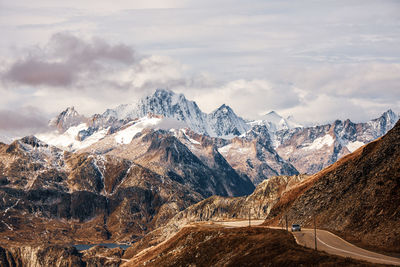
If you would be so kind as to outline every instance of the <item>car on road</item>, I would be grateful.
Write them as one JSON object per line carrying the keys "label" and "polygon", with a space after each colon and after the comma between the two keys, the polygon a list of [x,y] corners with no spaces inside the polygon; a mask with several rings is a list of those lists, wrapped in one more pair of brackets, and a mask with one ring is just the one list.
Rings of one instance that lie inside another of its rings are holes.
{"label": "car on road", "polygon": [[301,226],[298,224],[292,224],[292,229],[291,227],[292,232],[297,231],[301,231]]}

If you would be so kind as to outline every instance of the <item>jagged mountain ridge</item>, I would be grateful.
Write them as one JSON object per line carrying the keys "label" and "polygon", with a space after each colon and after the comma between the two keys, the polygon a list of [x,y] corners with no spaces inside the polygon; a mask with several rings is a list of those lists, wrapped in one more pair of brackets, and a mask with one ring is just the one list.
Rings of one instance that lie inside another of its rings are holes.
{"label": "jagged mountain ridge", "polygon": [[136,104],[121,105],[114,109],[109,109],[100,116],[109,120],[126,120],[144,117],[149,114],[161,115],[168,118],[173,118],[186,124],[189,128],[198,133],[216,137],[227,137],[240,135],[250,128],[243,119],[237,116],[229,106],[223,105],[209,114],[202,112],[195,102],[187,100],[183,94],[176,94],[170,90],[158,89],[153,94],[142,99]]}
{"label": "jagged mountain ridge", "polygon": [[299,173],[293,165],[282,159],[273,147],[272,141],[267,128],[265,125],[254,125],[252,129],[242,136],[231,139],[228,144],[220,147],[219,151],[227,160],[233,168],[243,175],[248,175],[255,185],[257,185],[270,177],[281,175],[295,175]]}
{"label": "jagged mountain ridge", "polygon": [[391,110],[388,110],[378,118],[365,123],[354,123],[349,120],[343,121],[337,120],[331,124],[302,128],[298,128],[278,131],[272,134],[274,142],[274,147],[280,156],[292,164],[302,173],[307,173],[312,174],[335,162],[342,157],[354,151],[358,148],[382,136],[395,125],[400,117]]}
{"label": "jagged mountain ridge", "polygon": [[[231,165],[242,167],[234,169],[243,173],[243,171],[252,172],[249,176],[255,184],[273,175],[290,175],[299,172],[312,174],[333,163],[362,145],[372,141],[385,133],[392,128],[398,117],[393,111],[389,110],[379,118],[365,123],[354,123],[349,120],[343,121],[336,121],[331,124],[309,127],[303,127],[289,119],[285,119],[275,112],[271,112],[264,116],[264,120],[246,122],[235,114],[231,108],[224,105],[209,114],[203,113],[194,101],[189,101],[181,94],[176,94],[170,90],[157,89],[154,94],[140,100],[138,104],[122,105],[114,109],[110,109],[102,114],[97,114],[88,119],[83,119],[73,108],[69,108],[52,121],[60,129],[68,128],[62,122],[71,127],[60,133],[45,134],[39,135],[40,139],[64,149],[74,151],[88,147],[109,135],[120,132],[132,124],[141,125],[137,132],[148,127],[159,128],[163,125],[163,129],[168,130],[172,128],[188,128],[197,133],[227,139],[238,137],[242,139],[240,147],[232,150],[227,147],[220,151]],[[255,149],[246,136],[259,126],[266,126],[274,146],[258,145]],[[257,150],[255,157],[244,160],[240,158],[245,150]],[[162,120],[157,122],[146,122],[149,116],[161,116]],[[120,143],[129,143],[133,135],[128,138],[122,137]],[[255,168],[251,161],[257,162],[262,158]],[[265,156],[261,154],[269,155],[269,160]]]}

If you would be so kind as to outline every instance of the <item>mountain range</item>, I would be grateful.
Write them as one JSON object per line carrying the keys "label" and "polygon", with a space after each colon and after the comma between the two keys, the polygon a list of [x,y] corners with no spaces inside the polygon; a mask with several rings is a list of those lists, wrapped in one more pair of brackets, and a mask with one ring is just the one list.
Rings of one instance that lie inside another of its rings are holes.
{"label": "mountain range", "polygon": [[[308,207],[322,210],[322,206],[328,209],[321,214],[319,223],[328,229],[337,231],[364,244],[375,238],[383,245],[383,249],[398,242],[394,234],[387,240],[378,232],[397,222],[398,210],[389,200],[397,201],[398,197],[393,188],[398,187],[398,124],[391,130],[399,116],[390,110],[377,119],[364,123],[353,123],[348,120],[319,126],[305,127],[297,124],[290,118],[284,119],[274,112],[259,121],[249,121],[237,116],[231,108],[225,105],[208,114],[202,112],[195,102],[187,100],[183,95],[161,89],[134,104],[123,105],[89,117],[82,116],[71,106],[49,122],[53,131],[19,139],[9,144],[0,143],[0,245],[11,250],[0,248],[0,262],[25,261],[33,258],[40,264],[50,265],[59,258],[65,257],[74,261],[92,261],[99,265],[98,255],[105,259],[114,258],[120,263],[122,254],[127,257],[174,234],[187,222],[194,221],[252,216],[262,218],[268,217],[269,223],[280,223],[284,211],[291,220],[297,220],[300,213],[305,216],[301,223],[309,224]],[[65,244],[105,243],[137,242],[125,252],[118,250],[114,256],[103,256],[114,252],[97,248],[83,256]],[[357,220],[372,221],[377,230],[368,235],[361,236],[369,227],[357,224]],[[345,203],[354,203],[360,207],[353,217],[349,215],[350,206]],[[38,247],[38,240],[43,243],[62,247]],[[298,173],[316,174],[309,176]],[[371,242],[376,247],[380,244]],[[334,210],[336,204],[340,209]]]}
{"label": "mountain range", "polygon": [[[81,115],[72,107],[66,109],[55,118],[51,120],[50,124],[55,131],[37,135],[40,140],[64,150],[71,152],[96,148],[97,153],[102,153],[113,146],[120,144],[128,145],[138,133],[147,128],[158,129],[173,132],[175,136],[179,135],[177,130],[190,132],[212,141],[217,149],[234,168],[240,173],[247,173],[255,185],[267,178],[276,175],[288,175],[300,173],[314,174],[365,144],[383,135],[392,128],[400,117],[391,110],[384,112],[379,118],[363,123],[354,123],[349,120],[342,121],[337,120],[329,124],[306,127],[294,121],[292,117],[284,118],[273,111],[267,114],[260,120],[250,121],[237,116],[233,110],[225,104],[208,114],[202,112],[195,102],[187,100],[183,94],[177,94],[169,90],[157,89],[153,94],[144,98],[133,104],[120,105],[114,109],[108,109],[102,114],[96,114],[87,119]],[[97,143],[102,143],[104,147],[102,151]],[[189,148],[198,144],[196,140]],[[111,142],[111,135],[116,142]],[[104,138],[108,140],[105,146]]]}

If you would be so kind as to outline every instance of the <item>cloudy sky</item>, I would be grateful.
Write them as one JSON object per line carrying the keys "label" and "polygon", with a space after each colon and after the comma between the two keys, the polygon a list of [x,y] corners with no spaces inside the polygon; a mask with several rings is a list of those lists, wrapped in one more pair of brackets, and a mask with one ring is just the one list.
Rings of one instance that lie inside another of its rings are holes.
{"label": "cloudy sky", "polygon": [[378,0],[332,0],[289,1],[247,0],[192,1],[188,0],[116,0],[112,1],[76,0],[65,1],[43,0],[28,1],[22,0],[0,1],[0,135],[36,131],[45,126],[48,119],[69,106],[74,106],[82,114],[100,113],[119,104],[132,102],[158,88],[166,88],[183,93],[190,99],[195,100],[206,113],[224,103],[228,104],[241,116],[251,119],[273,110],[285,116],[292,115],[300,122],[327,122],[337,118],[363,121],[377,117],[389,108],[400,113],[400,1]]}

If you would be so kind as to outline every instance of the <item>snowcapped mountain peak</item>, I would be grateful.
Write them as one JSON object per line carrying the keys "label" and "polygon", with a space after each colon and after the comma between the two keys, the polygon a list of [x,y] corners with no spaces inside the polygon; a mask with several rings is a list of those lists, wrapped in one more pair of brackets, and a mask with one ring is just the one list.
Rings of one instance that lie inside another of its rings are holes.
{"label": "snowcapped mountain peak", "polygon": [[232,113],[234,114],[233,110],[228,106],[226,104],[222,104],[221,106],[212,112],[212,114],[221,113],[225,114]]}
{"label": "snowcapped mountain peak", "polygon": [[394,123],[396,123],[399,118],[399,117],[395,112],[394,113],[392,109],[390,109],[388,110],[381,115],[381,117],[383,117],[389,122],[393,124]]}
{"label": "snowcapped mountain peak", "polygon": [[399,115],[395,113],[390,109],[389,109],[380,116],[379,118],[369,121],[368,124],[372,126],[374,130],[379,132],[375,133],[376,137],[378,137],[384,134],[392,128],[393,128],[396,123],[399,119]]}
{"label": "snowcapped mountain peak", "polygon": [[164,99],[178,95],[179,96],[183,96],[183,94],[177,94],[171,90],[169,89],[157,88],[151,96],[152,97],[156,97]]}
{"label": "snowcapped mountain peak", "polygon": [[250,122],[251,125],[266,125],[271,133],[273,133],[280,130],[286,130],[296,128],[303,127],[302,125],[294,121],[293,115],[286,118],[283,117],[276,112],[272,111],[262,116],[261,120],[258,120]]}
{"label": "snowcapped mountain peak", "polygon": [[70,106],[72,107],[68,107],[64,112],[67,116],[75,116],[79,115],[77,111],[76,111],[74,106]]}
{"label": "snowcapped mountain peak", "polygon": [[219,107],[219,108],[208,114],[208,118],[209,124],[211,128],[211,135],[216,136],[226,137],[227,138],[240,135],[250,129],[250,126],[246,123],[244,119],[238,117],[230,107],[224,104]]}
{"label": "snowcapped mountain peak", "polygon": [[102,116],[108,120],[112,118],[119,120],[136,119],[141,118],[150,114],[156,115],[160,115],[167,118],[172,118],[185,123],[189,128],[198,133],[202,134],[206,134],[214,137],[219,136],[240,135],[250,128],[243,119],[238,117],[229,106],[224,104],[213,112],[209,114],[202,112],[196,103],[187,99],[183,94],[178,94],[168,89],[162,89],[158,88],[154,93],[139,100],[137,104],[121,105],[114,109],[108,109]]}
{"label": "snowcapped mountain peak", "polygon": [[59,114],[57,118],[62,119],[77,117],[79,116],[79,113],[75,110],[74,106],[72,106],[67,108]]}
{"label": "snowcapped mountain peak", "polygon": [[270,119],[274,118],[281,119],[284,118],[278,114],[278,113],[274,111],[271,111],[266,114],[264,116],[265,119]]}
{"label": "snowcapped mountain peak", "polygon": [[85,121],[85,117],[81,115],[77,112],[73,106],[69,107],[63,111],[56,117],[50,120],[49,125],[49,126],[57,128],[60,132],[62,132],[66,130],[72,126],[76,126]]}

